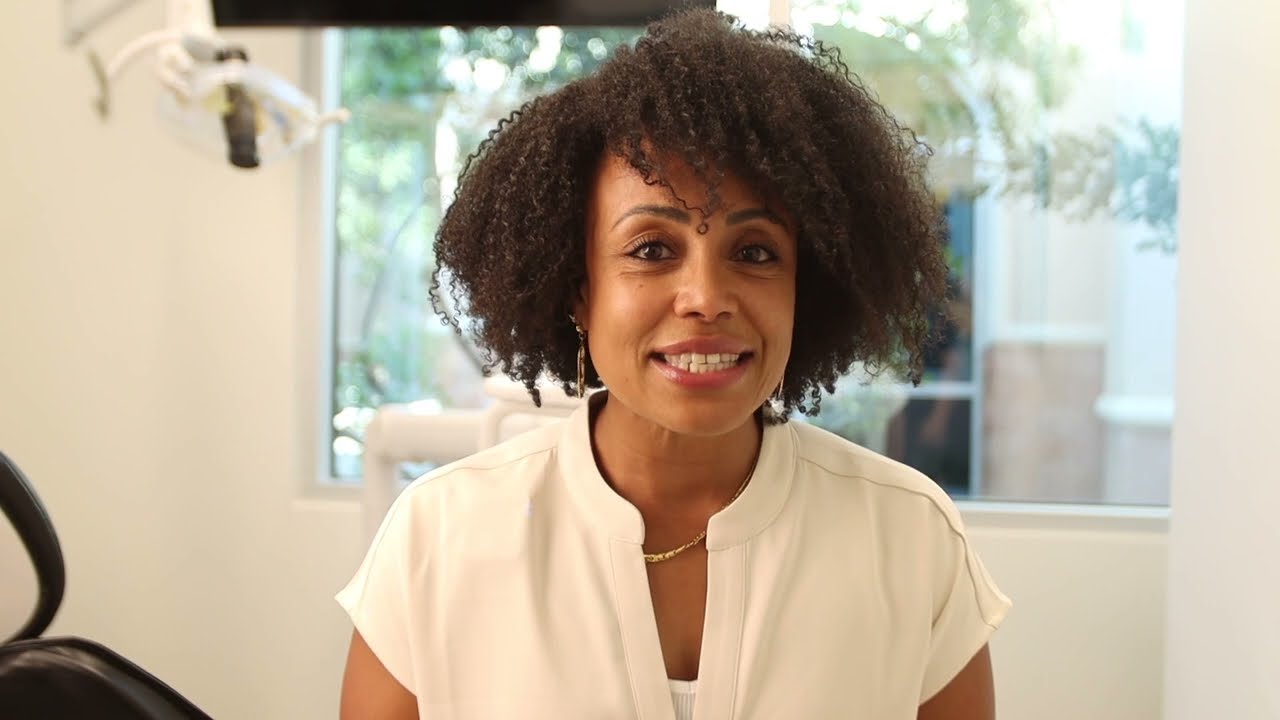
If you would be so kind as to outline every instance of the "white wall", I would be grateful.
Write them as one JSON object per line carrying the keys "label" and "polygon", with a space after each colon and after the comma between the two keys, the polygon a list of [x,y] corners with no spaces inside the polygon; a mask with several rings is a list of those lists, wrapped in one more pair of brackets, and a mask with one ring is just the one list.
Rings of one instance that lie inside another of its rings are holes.
{"label": "white wall", "polygon": [[[330,598],[360,556],[356,507],[299,500],[304,481],[296,416],[299,245],[314,239],[299,237],[297,163],[246,174],[180,147],[161,130],[155,115],[156,86],[142,62],[121,83],[110,122],[100,123],[91,109],[95,83],[83,50],[62,47],[61,2],[0,2],[0,204],[0,443],[39,487],[61,535],[69,568],[67,599],[52,633],[79,634],[103,641],[170,682],[219,718],[323,718],[334,714],[347,622]],[[109,54],[140,33],[160,27],[164,3],[142,1],[90,39],[90,45]],[[240,33],[255,57],[289,77],[297,76],[301,50],[296,32]]]}
{"label": "white wall", "polygon": [[1160,716],[1164,638],[1166,527],[1158,511],[1097,510],[1095,517],[1066,515],[1067,508],[996,506],[994,511],[968,507],[964,516],[974,544],[996,581],[1015,603],[1012,611],[991,642],[1000,720],[1157,720]]}
{"label": "white wall", "polygon": [[[295,162],[247,174],[189,152],[162,133],[153,113],[154,86],[141,64],[120,86],[111,122],[101,125],[89,109],[94,84],[84,54],[61,47],[60,3],[0,3],[0,62],[17,70],[0,74],[0,198],[0,444],[37,483],[61,534],[69,568],[68,599],[53,631],[101,640],[170,682],[218,718],[333,718],[348,625],[330,598],[363,553],[357,501],[306,500],[309,440],[318,420],[300,421],[299,404],[314,394],[307,382],[315,372],[314,329],[298,322],[314,301],[300,292],[317,255],[298,213],[304,166]],[[994,643],[1002,717],[1011,720],[1153,720],[1159,715],[1165,544],[1161,523],[1014,514],[968,509],[973,535],[993,574],[1018,605]],[[253,56],[290,77],[298,77],[300,45],[295,32],[241,33]],[[107,52],[161,22],[161,3],[140,3],[90,41]]]}
{"label": "white wall", "polygon": [[1280,526],[1273,515],[1280,504],[1280,481],[1275,450],[1280,418],[1280,388],[1274,366],[1280,354],[1280,331],[1275,318],[1280,239],[1275,213],[1280,140],[1275,119],[1280,113],[1280,4],[1245,0],[1188,0],[1186,82],[1180,206],[1182,242],[1177,383],[1178,419],[1174,431],[1173,510],[1169,543],[1168,660],[1165,705],[1168,720],[1212,718],[1259,720],[1280,718]]}

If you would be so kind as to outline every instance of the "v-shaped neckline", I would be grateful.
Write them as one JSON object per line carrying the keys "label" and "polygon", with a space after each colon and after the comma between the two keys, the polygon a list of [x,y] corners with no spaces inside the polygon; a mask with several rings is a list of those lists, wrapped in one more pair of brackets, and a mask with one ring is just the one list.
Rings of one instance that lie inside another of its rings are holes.
{"label": "v-shaped neckline", "polygon": [[[738,545],[708,553],[708,586],[697,682],[697,700],[694,711],[695,720],[731,718],[735,696],[745,597],[746,546]],[[670,680],[664,662],[646,569],[640,545],[614,538],[609,542],[616,607],[637,715],[640,720],[675,720]]]}
{"label": "v-shaped neckline", "polygon": [[[705,543],[707,551],[707,597],[699,659],[698,686],[694,720],[722,720],[733,716],[745,611],[749,541],[772,524],[781,513],[794,483],[797,439],[790,424],[765,425],[756,466],[750,482],[736,500],[709,519]],[[608,536],[614,600],[636,713],[639,720],[675,720],[673,704],[659,637],[643,550],[645,530],[641,512],[607,484],[596,465],[590,439],[590,413],[607,399],[604,391],[591,396],[565,423],[557,448],[561,472],[574,503],[587,518]]]}

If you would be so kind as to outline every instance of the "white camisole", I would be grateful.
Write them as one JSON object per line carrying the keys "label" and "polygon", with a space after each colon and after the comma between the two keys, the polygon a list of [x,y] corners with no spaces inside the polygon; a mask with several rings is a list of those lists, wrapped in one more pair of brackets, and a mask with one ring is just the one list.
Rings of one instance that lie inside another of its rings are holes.
{"label": "white camisole", "polygon": [[697,681],[668,680],[670,687],[676,720],[692,720]]}

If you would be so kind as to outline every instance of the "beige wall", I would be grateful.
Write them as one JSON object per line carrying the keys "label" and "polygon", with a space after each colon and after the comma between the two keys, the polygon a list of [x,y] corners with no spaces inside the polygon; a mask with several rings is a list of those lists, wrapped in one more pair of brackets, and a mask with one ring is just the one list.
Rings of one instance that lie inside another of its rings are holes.
{"label": "beige wall", "polygon": [[[104,642],[176,685],[219,718],[319,718],[333,715],[347,622],[329,598],[359,557],[357,508],[304,502],[295,405],[299,374],[296,311],[300,243],[298,219],[299,167],[295,162],[248,174],[195,154],[168,138],[155,117],[156,85],[143,61],[121,82],[110,121],[101,124],[90,108],[95,84],[83,50],[62,47],[61,2],[0,2],[0,95],[6,99],[0,118],[0,398],[0,443],[36,483],[60,532],[69,568],[67,598],[52,633],[81,634]],[[163,3],[138,3],[89,41],[107,54],[162,22]],[[292,78],[299,71],[299,40],[294,32],[240,34],[256,58]]]}
{"label": "beige wall", "polygon": [[[298,206],[305,167],[295,162],[247,174],[191,153],[165,135],[154,117],[154,85],[142,64],[121,83],[110,123],[100,124],[89,109],[94,83],[82,51],[61,47],[60,3],[0,2],[0,96],[7,98],[0,133],[0,443],[37,483],[62,536],[69,569],[68,599],[53,631],[100,639],[176,686],[218,718],[333,718],[348,627],[331,597],[363,552],[358,502],[308,500],[301,490],[310,479],[306,460],[319,418],[299,419],[299,403],[320,391],[307,384],[320,360],[312,326],[299,325],[299,315],[319,302],[301,292],[314,271],[316,237],[306,235]],[[1063,522],[1037,515],[987,514],[968,507],[975,538],[993,574],[1018,604],[995,644],[1002,718],[1144,720],[1159,717],[1164,546],[1161,523]],[[298,76],[300,43],[293,32],[239,34],[256,58],[291,78]],[[91,40],[108,52],[161,22],[161,3],[139,3]]]}
{"label": "beige wall", "polygon": [[1280,351],[1280,329],[1275,320],[1280,239],[1275,213],[1280,144],[1275,119],[1280,113],[1280,3],[1248,0],[1189,0],[1180,222],[1183,242],[1179,292],[1177,394],[1179,415],[1174,429],[1172,511],[1169,539],[1168,646],[1165,705],[1168,720],[1219,718],[1270,720],[1280,716],[1280,560],[1280,526],[1274,517],[1280,502],[1275,436],[1280,425],[1280,383],[1272,369]]}

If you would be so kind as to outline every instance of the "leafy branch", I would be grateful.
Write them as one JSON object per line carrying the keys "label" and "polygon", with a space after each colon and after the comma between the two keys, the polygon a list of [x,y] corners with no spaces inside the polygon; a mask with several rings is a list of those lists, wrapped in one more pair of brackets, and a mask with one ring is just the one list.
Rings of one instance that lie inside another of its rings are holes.
{"label": "leafy branch", "polygon": [[859,13],[855,0],[802,0],[796,4],[798,17],[812,19],[815,38],[837,47],[899,119],[935,148],[933,169],[937,183],[974,194],[1027,195],[1040,207],[1059,211],[1077,221],[1103,216],[1147,226],[1153,238],[1140,247],[1175,252],[1178,130],[1170,126],[1158,126],[1143,118],[1117,120],[1088,133],[1070,132],[1047,134],[1041,128],[1045,117],[1071,97],[1082,51],[1059,38],[1050,9],[1039,0],[967,0],[951,8],[959,16],[943,21],[938,10],[927,10],[914,17],[874,17]]}

